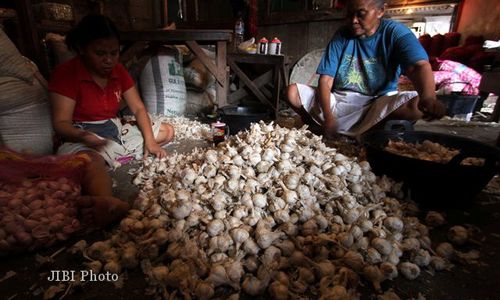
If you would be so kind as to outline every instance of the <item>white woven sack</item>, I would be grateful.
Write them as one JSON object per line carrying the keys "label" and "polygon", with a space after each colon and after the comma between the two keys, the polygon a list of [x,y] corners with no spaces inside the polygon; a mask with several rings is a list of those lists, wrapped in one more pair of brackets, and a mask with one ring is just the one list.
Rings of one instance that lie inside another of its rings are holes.
{"label": "white woven sack", "polygon": [[15,46],[2,29],[0,27],[0,77],[13,77],[24,80],[29,82],[33,81],[34,74],[36,71],[36,67],[27,59],[22,56],[19,52]]}
{"label": "white woven sack", "polygon": [[50,106],[48,100],[47,90],[36,80],[31,84],[19,79],[12,77],[0,77],[0,139],[2,144],[18,152],[25,152],[44,155],[53,153],[53,130],[51,121]]}
{"label": "white woven sack", "polygon": [[156,55],[152,56],[145,66],[140,75],[140,87],[143,100],[149,113],[154,114],[159,114],[167,116],[180,116],[184,115],[186,107],[186,88],[183,73],[181,57],[177,49],[173,48],[162,50],[162,51]]}

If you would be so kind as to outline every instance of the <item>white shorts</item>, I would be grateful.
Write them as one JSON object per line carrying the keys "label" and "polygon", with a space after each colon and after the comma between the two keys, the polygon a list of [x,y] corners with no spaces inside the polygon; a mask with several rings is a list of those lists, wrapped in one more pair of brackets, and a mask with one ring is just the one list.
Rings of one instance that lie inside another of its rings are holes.
{"label": "white shorts", "polygon": [[[391,113],[418,95],[416,91],[409,91],[401,92],[376,98],[358,93],[349,91],[338,91],[331,93],[330,104],[330,108],[338,120],[339,128],[339,133],[352,136],[360,135],[372,127],[385,118]],[[320,125],[324,123],[324,115],[320,104],[318,100],[315,96],[316,92],[316,88],[307,85],[296,83],[301,103],[305,110],[311,115],[312,119]]]}
{"label": "white shorts", "polygon": [[[98,151],[81,143],[75,143],[67,142],[62,144],[57,150],[57,154],[71,154],[83,151],[93,151],[100,154],[105,160],[110,167],[115,167],[121,164],[129,161],[134,158],[140,158],[143,153],[143,142],[144,142],[142,134],[138,127],[129,123],[122,125],[121,120],[118,118],[111,119],[116,126],[121,134],[120,138],[121,140],[121,144],[113,140],[108,139],[108,144]],[[161,126],[161,121],[152,121],[152,129],[154,137],[157,137]]]}

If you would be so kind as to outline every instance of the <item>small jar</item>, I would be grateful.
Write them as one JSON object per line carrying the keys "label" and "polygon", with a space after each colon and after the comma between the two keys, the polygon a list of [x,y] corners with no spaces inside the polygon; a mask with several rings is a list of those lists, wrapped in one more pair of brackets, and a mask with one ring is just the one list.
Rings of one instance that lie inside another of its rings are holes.
{"label": "small jar", "polygon": [[259,40],[258,54],[268,54],[268,40],[264,37]]}
{"label": "small jar", "polygon": [[271,42],[269,45],[268,54],[275,55],[280,55],[281,53],[281,42],[276,36]]}

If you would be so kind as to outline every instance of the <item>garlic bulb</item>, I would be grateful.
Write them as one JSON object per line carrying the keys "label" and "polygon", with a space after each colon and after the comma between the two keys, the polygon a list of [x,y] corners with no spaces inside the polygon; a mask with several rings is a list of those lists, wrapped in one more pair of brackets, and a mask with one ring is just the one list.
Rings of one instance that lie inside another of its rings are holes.
{"label": "garlic bulb", "polygon": [[468,234],[467,229],[461,226],[452,226],[448,231],[447,236],[448,238],[453,244],[458,245],[464,245],[468,238]]}

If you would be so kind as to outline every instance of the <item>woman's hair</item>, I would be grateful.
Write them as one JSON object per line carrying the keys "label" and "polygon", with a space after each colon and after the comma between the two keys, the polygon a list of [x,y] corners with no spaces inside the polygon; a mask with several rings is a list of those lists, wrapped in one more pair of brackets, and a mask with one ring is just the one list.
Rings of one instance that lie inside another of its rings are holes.
{"label": "woman's hair", "polygon": [[386,0],[373,0],[373,2],[376,6],[378,8],[383,8],[385,3],[386,3]]}
{"label": "woman's hair", "polygon": [[85,47],[91,42],[98,39],[107,38],[114,38],[119,39],[119,34],[118,30],[114,24],[109,18],[102,15],[94,14],[96,15],[88,15],[81,19],[77,25],[68,32],[65,39],[67,45],[69,49],[77,52],[81,49]]}

